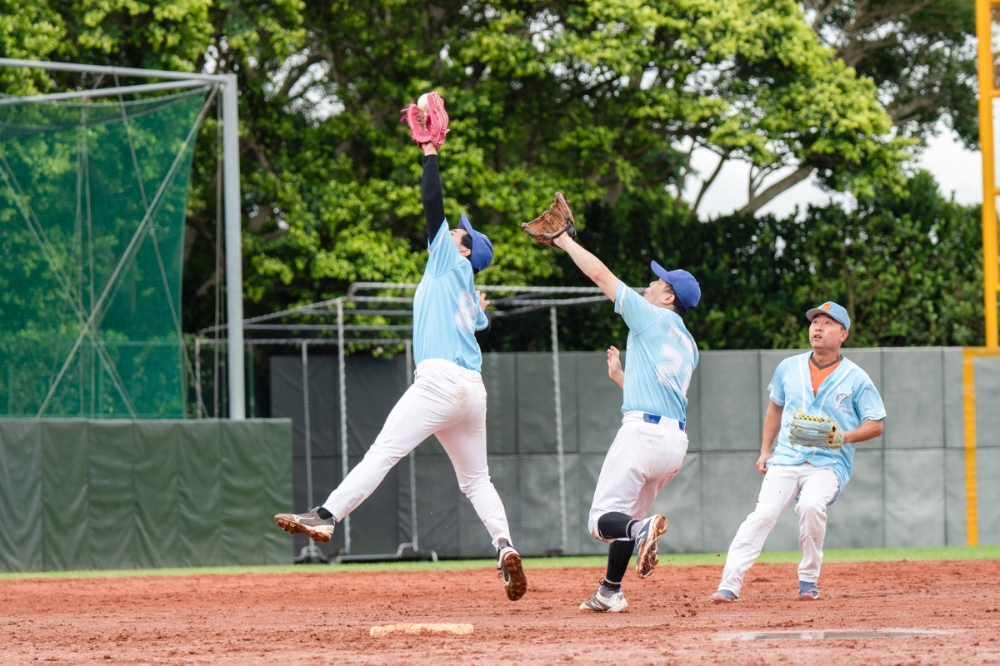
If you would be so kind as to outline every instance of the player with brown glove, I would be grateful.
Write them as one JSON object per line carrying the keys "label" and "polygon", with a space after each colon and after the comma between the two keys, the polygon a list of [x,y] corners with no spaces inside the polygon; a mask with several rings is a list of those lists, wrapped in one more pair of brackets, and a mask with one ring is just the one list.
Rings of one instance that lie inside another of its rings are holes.
{"label": "player with brown glove", "polygon": [[576,243],[573,216],[563,195],[557,192],[553,206],[534,221],[521,227],[540,243],[561,248],[612,302],[628,328],[627,364],[623,369],[617,348],[608,349],[608,376],[623,390],[622,424],[602,464],[589,515],[588,528],[593,537],[609,544],[606,573],[595,592],[578,608],[583,612],[620,613],[630,609],[621,586],[633,551],[637,552],[635,573],[640,580],[652,575],[658,563],[658,544],[668,529],[665,515],[649,514],[657,494],[679,471],[687,450],[686,419],[687,391],[699,357],[697,344],[685,325],[684,316],[699,303],[701,291],[696,278],[684,270],[665,270],[657,261],[650,262],[655,278],[641,294],[618,279],[597,257]]}
{"label": "player with brown glove", "polygon": [[540,243],[549,247],[556,247],[553,240],[565,233],[571,238],[576,238],[576,232],[573,215],[563,194],[556,191],[554,201],[549,210],[530,222],[521,224],[522,229],[531,237]]}

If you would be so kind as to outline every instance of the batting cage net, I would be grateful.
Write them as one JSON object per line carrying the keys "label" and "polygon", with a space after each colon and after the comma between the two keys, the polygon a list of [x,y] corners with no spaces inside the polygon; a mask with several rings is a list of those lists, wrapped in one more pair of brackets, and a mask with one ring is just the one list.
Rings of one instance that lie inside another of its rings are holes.
{"label": "batting cage net", "polygon": [[191,91],[142,99],[53,101],[0,97],[0,320],[0,415],[15,416],[114,418],[183,418],[187,399],[186,365],[180,319],[183,240],[192,153],[197,128],[210,102],[205,87]]}

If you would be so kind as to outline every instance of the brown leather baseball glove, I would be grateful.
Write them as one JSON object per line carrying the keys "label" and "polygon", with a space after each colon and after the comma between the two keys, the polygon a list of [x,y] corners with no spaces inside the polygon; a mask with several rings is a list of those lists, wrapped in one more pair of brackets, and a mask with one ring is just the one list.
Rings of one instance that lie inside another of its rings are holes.
{"label": "brown leather baseball glove", "polygon": [[550,208],[537,218],[529,223],[522,223],[521,227],[528,235],[544,245],[554,247],[553,239],[566,232],[571,238],[576,238],[576,232],[573,215],[562,192],[556,192],[554,201]]}

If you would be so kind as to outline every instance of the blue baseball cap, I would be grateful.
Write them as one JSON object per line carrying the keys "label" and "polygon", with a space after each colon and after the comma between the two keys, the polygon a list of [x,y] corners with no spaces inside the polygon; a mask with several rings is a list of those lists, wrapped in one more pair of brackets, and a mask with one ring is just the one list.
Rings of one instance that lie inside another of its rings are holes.
{"label": "blue baseball cap", "polygon": [[806,312],[807,319],[811,322],[817,315],[822,314],[827,315],[843,325],[846,330],[850,331],[851,322],[850,318],[845,308],[835,302],[827,301],[821,305]]}
{"label": "blue baseball cap", "polygon": [[651,268],[658,277],[671,285],[681,305],[685,311],[692,309],[699,303],[701,295],[699,283],[689,272],[680,269],[668,271],[655,261],[651,261]]}
{"label": "blue baseball cap", "polygon": [[494,252],[492,244],[487,236],[473,229],[464,211],[461,215],[458,228],[462,229],[468,233],[472,240],[472,246],[470,259],[473,269],[478,272],[486,268],[491,264],[494,257]]}

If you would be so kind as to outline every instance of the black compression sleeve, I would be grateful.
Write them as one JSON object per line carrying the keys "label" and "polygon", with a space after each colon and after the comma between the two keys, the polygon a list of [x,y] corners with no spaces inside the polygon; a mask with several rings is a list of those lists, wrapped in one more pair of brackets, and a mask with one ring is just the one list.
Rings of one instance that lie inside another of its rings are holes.
{"label": "black compression sleeve", "polygon": [[610,544],[606,574],[605,578],[606,584],[615,585],[620,585],[629,565],[629,561],[632,555],[634,548],[634,541],[615,541]]}
{"label": "black compression sleeve", "polygon": [[424,156],[421,187],[428,241],[432,241],[440,229],[442,222],[445,218],[443,203],[443,194],[438,164],[436,155]]}
{"label": "black compression sleeve", "polygon": [[602,538],[607,539],[629,538],[631,536],[628,532],[629,526],[634,522],[630,515],[619,512],[609,512],[600,516],[598,523],[598,531]]}

